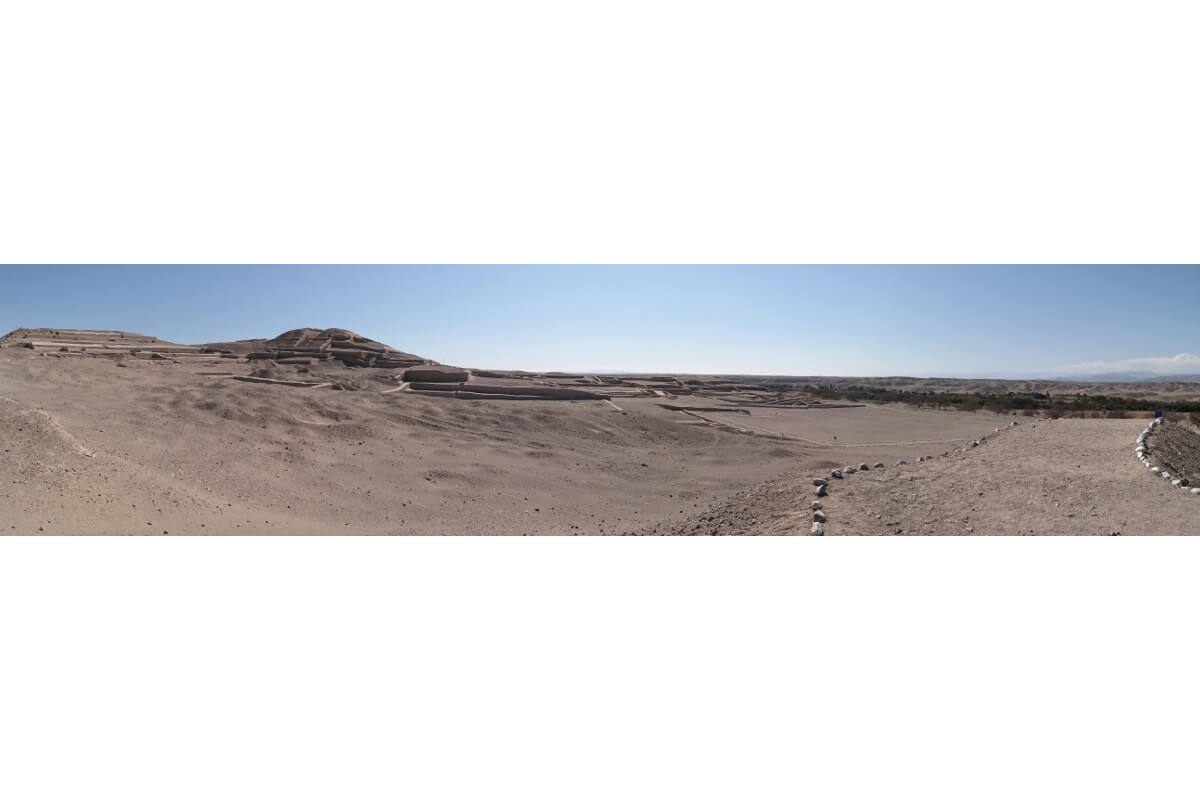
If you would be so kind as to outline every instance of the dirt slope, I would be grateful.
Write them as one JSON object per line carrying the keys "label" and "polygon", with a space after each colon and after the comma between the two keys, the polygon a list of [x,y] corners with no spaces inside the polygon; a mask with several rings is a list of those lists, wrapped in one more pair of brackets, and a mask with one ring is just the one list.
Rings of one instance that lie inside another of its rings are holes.
{"label": "dirt slope", "polygon": [[[826,472],[796,472],[741,492],[678,525],[646,531],[691,534],[808,534],[812,519],[811,501],[819,500],[828,519],[824,535],[882,535],[905,534],[956,535],[1149,535],[1200,534],[1200,498],[1156,478],[1133,457],[1134,442],[1145,423],[1139,420],[1062,420],[1024,424],[983,439],[978,447],[899,467],[889,462],[885,468],[834,479]],[[816,498],[812,478],[829,478],[828,497]]]}
{"label": "dirt slope", "polygon": [[0,488],[0,531],[7,533],[223,534],[320,533],[405,534],[621,534],[692,513],[734,491],[811,460],[809,446],[769,441],[680,422],[681,416],[650,401],[623,403],[624,413],[600,401],[496,401],[444,399],[381,391],[395,384],[391,372],[324,363],[301,376],[297,369],[271,368],[272,376],[337,381],[347,392],[232,381],[228,375],[263,371],[254,364],[234,362],[215,370],[174,363],[55,358],[20,349],[0,350]]}

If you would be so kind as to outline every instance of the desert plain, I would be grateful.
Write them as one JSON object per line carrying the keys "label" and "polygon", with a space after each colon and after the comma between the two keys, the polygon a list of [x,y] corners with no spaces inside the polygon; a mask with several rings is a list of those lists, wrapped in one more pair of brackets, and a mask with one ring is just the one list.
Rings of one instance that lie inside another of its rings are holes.
{"label": "desert plain", "polygon": [[[763,385],[747,377],[593,375],[477,370],[439,364],[340,329],[297,329],[272,338],[188,346],[123,332],[19,329],[0,340],[0,531],[6,534],[233,535],[255,534],[452,535],[811,535],[816,515],[823,535],[1127,535],[1200,533],[1200,449],[1200,436],[1183,421],[1162,425],[1148,440],[1152,458],[1159,447],[1163,469],[1151,473],[1134,452],[1149,419],[1056,419],[836,401]],[[1191,386],[1164,387],[1170,397],[1188,396]]]}

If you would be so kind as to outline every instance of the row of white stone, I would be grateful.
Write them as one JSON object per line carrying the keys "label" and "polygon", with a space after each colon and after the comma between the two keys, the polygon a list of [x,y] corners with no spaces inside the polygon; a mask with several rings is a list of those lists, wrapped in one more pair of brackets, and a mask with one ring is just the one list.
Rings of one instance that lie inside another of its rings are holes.
{"label": "row of white stone", "polygon": [[[815,500],[812,504],[813,520],[810,535],[824,536],[823,526],[828,517],[822,511],[822,503]],[[865,463],[860,463],[857,468],[848,465],[841,469],[832,469],[831,477],[837,479],[843,479],[845,475],[851,475],[857,472],[872,469]],[[814,479],[813,483],[816,488],[816,495],[821,498],[828,495],[828,479]],[[967,452],[969,448],[977,447],[982,443],[978,439],[970,442],[968,447],[962,448],[962,452]],[[874,464],[874,469],[884,469],[885,465],[881,461]],[[901,459],[896,462],[897,467],[907,465],[907,460]],[[1014,420],[1009,424],[1009,428],[1015,428],[1019,423]],[[920,456],[917,461],[924,461],[926,457]],[[1000,433],[1002,429],[997,427],[994,433]]]}
{"label": "row of white stone", "polygon": [[[828,517],[822,511],[822,503],[816,500],[812,503],[813,523],[809,535],[823,536],[823,526]],[[860,463],[857,468],[849,465],[841,469],[832,469],[831,477],[837,479],[843,479],[845,475],[850,475],[860,472],[868,471],[873,468],[865,463]],[[828,496],[828,479],[817,478],[813,480],[817,497],[823,497]],[[877,462],[873,469],[884,469],[885,465],[881,462]],[[902,466],[908,464],[906,460],[900,459],[895,466]]]}
{"label": "row of white stone", "polygon": [[1171,481],[1173,485],[1188,490],[1195,495],[1200,495],[1200,488],[1190,487],[1187,478],[1177,478],[1173,479],[1170,473],[1164,469],[1155,465],[1149,460],[1146,439],[1155,426],[1162,424],[1163,418],[1155,418],[1137,438],[1135,454],[1139,461],[1154,474]]}

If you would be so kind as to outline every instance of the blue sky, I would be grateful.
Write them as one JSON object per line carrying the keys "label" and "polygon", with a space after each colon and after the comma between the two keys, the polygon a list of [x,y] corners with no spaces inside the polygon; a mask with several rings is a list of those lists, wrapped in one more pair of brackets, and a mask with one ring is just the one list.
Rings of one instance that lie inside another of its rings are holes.
{"label": "blue sky", "polygon": [[150,334],[184,344],[271,336],[295,327],[345,327],[404,350],[447,363],[483,368],[713,372],[811,375],[1028,376],[1121,370],[1200,373],[1200,329],[1200,267],[1174,266],[536,266],[299,266],[173,265],[17,266],[0,266],[0,333],[22,326],[117,329]]}

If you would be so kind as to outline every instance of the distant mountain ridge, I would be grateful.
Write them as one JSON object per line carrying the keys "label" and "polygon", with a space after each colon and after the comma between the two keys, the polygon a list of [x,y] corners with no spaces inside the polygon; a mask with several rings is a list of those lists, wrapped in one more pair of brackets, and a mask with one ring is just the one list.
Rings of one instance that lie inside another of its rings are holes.
{"label": "distant mountain ridge", "polygon": [[1105,373],[1083,375],[1061,376],[1050,378],[1049,380],[1068,382],[1106,382],[1139,383],[1200,382],[1200,374],[1180,375],[1162,375],[1146,372],[1111,372]]}

